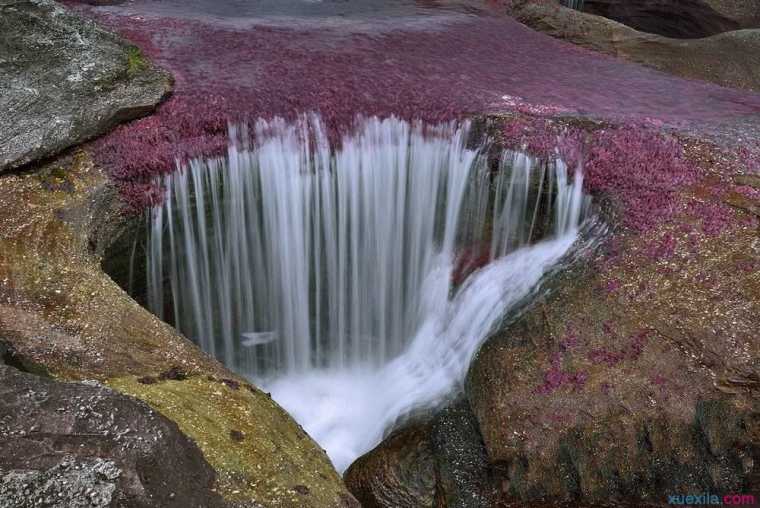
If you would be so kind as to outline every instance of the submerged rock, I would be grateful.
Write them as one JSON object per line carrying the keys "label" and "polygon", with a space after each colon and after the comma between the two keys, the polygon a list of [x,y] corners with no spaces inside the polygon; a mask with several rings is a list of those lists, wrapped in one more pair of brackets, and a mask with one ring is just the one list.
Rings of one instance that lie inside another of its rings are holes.
{"label": "submerged rock", "polygon": [[199,507],[209,508],[226,506],[214,489],[215,474],[196,445],[181,432],[176,425],[141,402],[96,384],[64,383],[22,372],[10,366],[0,365],[0,504],[5,508],[44,506],[73,508],[78,507],[182,508]]}
{"label": "submerged rock", "polygon": [[138,48],[127,43],[117,36],[98,28],[93,22],[79,18],[51,0],[0,0],[0,130],[0,173],[55,154],[66,148],[103,133],[117,123],[147,114],[167,95],[172,85],[169,75],[153,66],[141,53]]}

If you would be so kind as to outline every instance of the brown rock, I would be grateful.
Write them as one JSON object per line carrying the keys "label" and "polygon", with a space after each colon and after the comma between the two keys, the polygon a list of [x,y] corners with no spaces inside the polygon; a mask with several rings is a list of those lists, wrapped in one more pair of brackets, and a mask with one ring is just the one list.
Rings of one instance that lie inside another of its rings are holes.
{"label": "brown rock", "polygon": [[702,38],[742,28],[750,28],[716,10],[704,0],[644,0],[634,1],[612,0],[585,0],[583,4],[583,12],[608,18],[640,31],[672,38]]}
{"label": "brown rock", "polygon": [[427,423],[411,423],[396,431],[377,447],[353,463],[346,474],[346,481],[349,488],[364,506],[390,508],[407,506],[425,507],[491,508],[496,500],[496,490],[485,448],[479,433],[477,421],[465,400],[460,400],[435,413]]}
{"label": "brown rock", "polygon": [[[673,261],[652,261],[644,253],[652,237],[629,237],[621,256],[603,270],[578,268],[554,281],[554,292],[481,349],[471,367],[467,390],[491,462],[499,464],[504,498],[523,502],[542,498],[566,502],[660,504],[668,492],[693,491],[729,492],[747,490],[760,483],[760,432],[757,359],[760,355],[760,338],[752,330],[758,329],[758,285],[751,272],[725,267],[733,258],[742,263],[754,240],[753,232],[739,229],[718,238],[704,238],[697,253],[686,254],[689,243],[681,240]],[[615,285],[605,284],[609,277],[615,277]],[[705,274],[721,274],[705,280]]]}
{"label": "brown rock", "polygon": [[421,508],[434,506],[436,485],[435,464],[430,436],[430,424],[416,424],[394,432],[376,448],[355,461],[345,473],[344,478],[349,489],[359,501],[363,508]]}

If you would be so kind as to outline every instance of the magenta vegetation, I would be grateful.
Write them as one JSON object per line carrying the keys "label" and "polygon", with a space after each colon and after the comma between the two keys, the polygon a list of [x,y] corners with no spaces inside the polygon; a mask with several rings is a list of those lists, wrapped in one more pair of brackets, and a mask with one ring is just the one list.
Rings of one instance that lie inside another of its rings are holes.
{"label": "magenta vegetation", "polygon": [[[670,196],[672,190],[693,180],[696,175],[681,156],[677,142],[642,126],[676,126],[683,129],[711,129],[760,112],[760,96],[703,83],[679,79],[566,44],[526,28],[510,18],[490,12],[473,15],[451,11],[439,16],[390,18],[368,23],[368,28],[353,30],[341,25],[324,25],[303,19],[284,25],[232,24],[219,19],[139,15],[139,1],[126,7],[97,8],[72,4],[123,34],[176,77],[176,94],[153,116],[122,127],[98,142],[97,156],[107,165],[130,207],[138,211],[156,198],[152,180],[157,175],[174,169],[176,159],[221,153],[225,148],[227,122],[316,111],[322,114],[335,136],[349,128],[357,114],[403,117],[437,121],[484,113],[519,112],[547,117],[568,114],[635,123],[637,127],[598,131],[591,142],[567,134],[563,151],[579,150],[584,159],[589,187],[596,192],[618,192],[623,198],[630,226],[642,230],[674,214]],[[551,151],[554,140],[538,132],[533,139],[525,139],[531,150]],[[756,164],[756,152],[747,151],[747,163]]]}

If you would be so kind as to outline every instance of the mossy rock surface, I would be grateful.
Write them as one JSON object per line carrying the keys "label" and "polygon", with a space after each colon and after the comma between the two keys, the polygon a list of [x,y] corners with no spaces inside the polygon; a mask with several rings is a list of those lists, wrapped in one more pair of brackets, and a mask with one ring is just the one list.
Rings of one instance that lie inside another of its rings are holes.
{"label": "mossy rock surface", "polygon": [[337,487],[342,482],[337,473],[326,465],[329,459],[287,413],[268,396],[250,385],[240,383],[231,379],[221,380],[211,377],[193,376],[183,380],[141,381],[133,377],[111,379],[106,382],[112,388],[145,401],[164,416],[177,423],[181,430],[195,441],[217,474],[217,488],[229,501],[242,502],[252,499],[266,507],[290,507],[357,506],[351,497]]}

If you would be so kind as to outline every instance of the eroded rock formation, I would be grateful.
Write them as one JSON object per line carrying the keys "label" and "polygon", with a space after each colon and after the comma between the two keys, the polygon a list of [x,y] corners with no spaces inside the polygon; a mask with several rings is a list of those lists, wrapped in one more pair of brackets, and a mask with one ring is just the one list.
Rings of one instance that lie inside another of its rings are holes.
{"label": "eroded rock formation", "polygon": [[[370,499],[374,506],[392,506],[393,492],[425,491],[425,506],[521,506],[526,504],[556,506],[657,506],[667,504],[667,492],[751,493],[760,482],[760,337],[760,242],[758,232],[760,189],[751,160],[736,160],[708,142],[683,139],[684,155],[697,172],[676,186],[660,207],[657,194],[667,192],[664,181],[635,200],[635,170],[656,167],[615,158],[614,167],[626,167],[626,178],[604,187],[606,216],[615,233],[600,250],[549,281],[548,292],[505,329],[487,340],[471,366],[465,391],[468,404],[458,410],[474,415],[469,440],[436,440],[435,425],[403,429],[350,467],[347,485],[360,499]],[[466,477],[465,471],[479,470],[477,492],[497,499],[466,504],[455,497],[443,502],[441,494],[453,491],[439,471],[442,458],[473,456],[470,468],[454,467],[454,478]],[[426,468],[403,468],[411,449],[423,449]],[[597,186],[593,150],[587,152],[587,175],[592,189]],[[622,157],[626,143],[618,143],[605,157]],[[635,222],[638,206],[644,207],[647,222]],[[409,472],[426,471],[420,478]]]}
{"label": "eroded rock formation", "polygon": [[143,403],[94,383],[66,383],[23,372],[10,366],[0,365],[0,499],[4,508],[34,506],[167,508],[204,507],[226,506],[214,489],[215,474],[196,445],[180,431],[176,425]]}
{"label": "eroded rock formation", "polygon": [[605,17],[624,24],[639,31],[675,38],[685,39],[706,37],[745,27],[736,20],[724,15],[702,0],[657,0],[635,1],[601,0],[585,0],[583,4],[583,12]]}
{"label": "eroded rock formation", "polygon": [[[709,81],[720,85],[760,91],[760,28],[729,31],[698,39],[675,39],[641,31],[613,20],[563,7],[547,2],[528,0],[519,0],[511,4],[509,11],[516,19],[537,30],[584,47],[616,56],[666,72],[684,77]],[[753,21],[744,21],[751,26],[759,26]]]}

